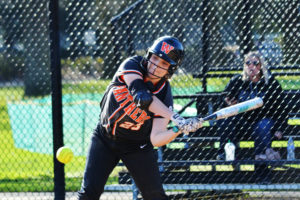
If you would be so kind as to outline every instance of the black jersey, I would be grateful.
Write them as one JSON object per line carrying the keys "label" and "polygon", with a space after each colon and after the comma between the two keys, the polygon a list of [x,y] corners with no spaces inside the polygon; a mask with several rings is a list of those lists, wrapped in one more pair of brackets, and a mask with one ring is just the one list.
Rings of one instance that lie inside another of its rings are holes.
{"label": "black jersey", "polygon": [[[153,117],[159,117],[161,116],[156,116],[151,111],[139,109],[133,101],[133,98],[128,89],[128,88],[123,79],[124,74],[138,74],[144,79],[146,72],[141,62],[142,62],[143,57],[139,56],[135,56],[127,59],[121,64],[110,85],[109,85],[101,102],[100,124],[106,128],[107,132],[117,138],[138,141],[145,141],[150,139],[150,135],[152,128]],[[164,103],[168,107],[173,107],[173,100],[170,85],[167,80],[162,80],[152,88],[152,93]]]}

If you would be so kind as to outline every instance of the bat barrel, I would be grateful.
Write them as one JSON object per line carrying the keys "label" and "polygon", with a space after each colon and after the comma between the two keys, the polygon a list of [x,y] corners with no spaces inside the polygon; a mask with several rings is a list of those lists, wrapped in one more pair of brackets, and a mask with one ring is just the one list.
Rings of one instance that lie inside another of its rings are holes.
{"label": "bat barrel", "polygon": [[[215,120],[223,119],[226,118],[237,115],[237,114],[252,110],[256,109],[262,106],[263,105],[263,101],[260,97],[256,97],[252,99],[241,103],[236,104],[232,106],[227,107],[219,110],[203,118],[204,121]],[[199,115],[198,117],[200,117]]]}
{"label": "bat barrel", "polygon": [[238,114],[241,113],[259,108],[260,107],[263,105],[263,100],[259,97],[254,97],[256,98],[243,102],[239,103],[235,105],[224,108],[216,112],[217,116],[217,119],[220,119],[230,117]]}

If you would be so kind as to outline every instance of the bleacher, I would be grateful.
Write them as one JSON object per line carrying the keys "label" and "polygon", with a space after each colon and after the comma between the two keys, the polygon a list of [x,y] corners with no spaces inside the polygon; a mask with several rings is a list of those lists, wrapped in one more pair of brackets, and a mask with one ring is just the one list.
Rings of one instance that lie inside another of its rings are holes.
{"label": "bleacher", "polygon": [[[211,122],[194,133],[190,133],[188,136],[182,135],[167,145],[158,149],[158,160],[165,190],[176,190],[176,188],[185,189],[184,194],[179,194],[173,198],[191,197],[199,195],[207,195],[207,190],[219,195],[236,193],[240,195],[239,191],[243,190],[262,189],[300,189],[300,130],[300,126],[295,125],[291,125],[287,122],[283,122],[284,129],[283,138],[272,142],[272,148],[280,153],[282,160],[254,160],[254,141],[250,139],[245,141],[241,141],[239,146],[237,146],[236,153],[237,160],[231,161],[224,161],[216,160],[219,144],[219,137],[217,134],[217,127],[212,120]],[[197,112],[203,116],[212,113],[218,109],[218,102],[224,93],[201,93],[193,95],[179,95],[174,97],[194,99],[187,104],[196,103]],[[291,118],[300,112],[300,92],[296,90],[284,91],[285,105]],[[286,159],[287,150],[286,149],[287,141],[290,136],[294,139],[296,160],[291,161]],[[124,185],[133,183],[128,172],[119,172],[119,184]],[[266,182],[262,181],[262,176],[267,176],[271,178]],[[262,171],[261,166],[265,170],[267,165],[268,171]]]}

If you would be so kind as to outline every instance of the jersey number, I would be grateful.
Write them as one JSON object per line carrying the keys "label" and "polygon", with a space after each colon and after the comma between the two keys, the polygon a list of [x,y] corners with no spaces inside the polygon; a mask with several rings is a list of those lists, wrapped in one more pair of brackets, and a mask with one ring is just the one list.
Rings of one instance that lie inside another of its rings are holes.
{"label": "jersey number", "polygon": [[143,123],[135,124],[131,122],[125,122],[121,124],[120,123],[119,127],[127,129],[130,129],[135,131],[139,130],[142,124]]}

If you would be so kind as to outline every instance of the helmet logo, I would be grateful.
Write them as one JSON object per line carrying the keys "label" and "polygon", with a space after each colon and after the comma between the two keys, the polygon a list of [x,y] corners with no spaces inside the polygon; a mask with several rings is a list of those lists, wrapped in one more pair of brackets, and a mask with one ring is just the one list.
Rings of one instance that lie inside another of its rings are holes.
{"label": "helmet logo", "polygon": [[167,54],[169,54],[170,51],[174,49],[174,47],[165,42],[163,42],[161,47],[161,51]]}

